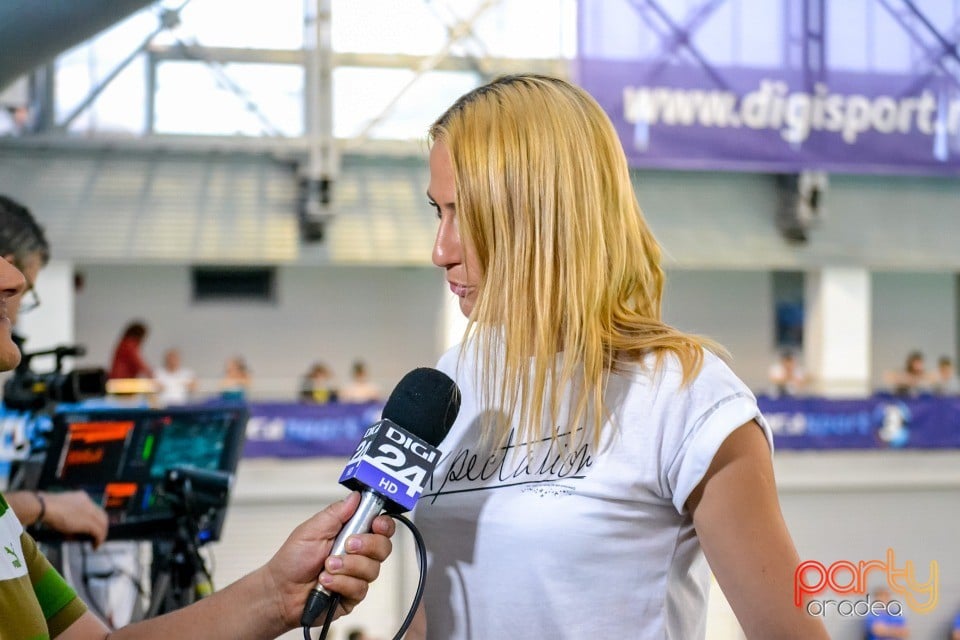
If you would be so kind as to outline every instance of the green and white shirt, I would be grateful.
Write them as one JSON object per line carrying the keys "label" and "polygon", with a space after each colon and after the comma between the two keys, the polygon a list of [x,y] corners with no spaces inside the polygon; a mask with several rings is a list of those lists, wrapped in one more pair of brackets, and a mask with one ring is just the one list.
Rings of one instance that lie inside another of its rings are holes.
{"label": "green and white shirt", "polygon": [[15,514],[0,493],[0,640],[47,640],[60,634],[84,614],[86,607],[73,590],[49,563],[34,541],[23,529]]}

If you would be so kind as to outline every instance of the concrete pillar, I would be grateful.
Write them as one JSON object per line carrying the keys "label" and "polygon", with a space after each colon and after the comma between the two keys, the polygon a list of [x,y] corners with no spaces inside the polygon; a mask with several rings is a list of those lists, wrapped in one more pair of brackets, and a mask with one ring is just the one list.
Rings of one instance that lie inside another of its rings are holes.
{"label": "concrete pillar", "polygon": [[808,371],[812,378],[812,391],[827,397],[853,397],[870,395],[871,299],[871,274],[867,269],[855,267],[826,267],[807,274],[805,295],[804,356]]}

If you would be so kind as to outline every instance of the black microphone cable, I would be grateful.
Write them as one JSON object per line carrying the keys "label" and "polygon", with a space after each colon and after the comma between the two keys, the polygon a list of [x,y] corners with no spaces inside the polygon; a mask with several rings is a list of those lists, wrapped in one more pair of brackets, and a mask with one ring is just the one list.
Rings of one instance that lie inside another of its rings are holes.
{"label": "black microphone cable", "polygon": [[[414,537],[419,565],[419,572],[418,585],[410,608],[398,631],[392,640],[402,640],[413,620],[423,595],[427,576],[426,548],[422,535],[413,523],[407,518],[401,514],[388,514],[395,520],[405,525]],[[340,600],[340,594],[333,593],[327,605],[324,622],[317,640],[325,640],[328,633]],[[312,640],[309,625],[303,625],[304,640]]]}

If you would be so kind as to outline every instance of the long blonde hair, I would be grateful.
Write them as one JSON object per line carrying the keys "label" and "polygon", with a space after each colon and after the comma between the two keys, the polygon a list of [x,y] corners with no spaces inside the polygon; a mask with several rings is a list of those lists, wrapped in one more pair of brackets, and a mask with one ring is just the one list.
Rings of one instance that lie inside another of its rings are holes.
{"label": "long blonde hair", "polygon": [[[552,438],[556,439],[564,389],[575,383],[583,387],[570,406],[570,426],[584,426],[586,436],[597,444],[605,417],[604,391],[609,373],[653,353],[655,370],[661,367],[665,353],[674,353],[682,366],[684,383],[694,379],[703,362],[703,348],[720,349],[705,339],[683,333],[663,323],[660,309],[664,281],[660,249],[644,219],[634,193],[625,156],[610,119],[587,92],[559,79],[534,75],[503,76],[462,96],[430,127],[430,141],[447,145],[455,179],[457,217],[462,246],[475,253],[482,270],[476,303],[471,313],[461,349],[473,344],[484,403],[493,403],[509,415],[519,414],[526,443],[543,437],[542,422],[550,419]],[[510,424],[498,424],[492,440],[501,444],[508,436]]]}

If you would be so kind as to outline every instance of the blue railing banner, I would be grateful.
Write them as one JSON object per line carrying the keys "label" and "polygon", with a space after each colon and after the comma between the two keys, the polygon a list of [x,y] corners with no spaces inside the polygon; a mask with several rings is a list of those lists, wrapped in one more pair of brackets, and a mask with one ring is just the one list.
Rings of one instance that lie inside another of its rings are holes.
{"label": "blue railing banner", "polygon": [[[960,398],[923,397],[907,399],[878,395],[863,399],[787,398],[758,397],[758,403],[764,417],[773,430],[776,450],[817,449],[925,449],[960,448]],[[315,405],[284,403],[251,403],[244,457],[277,457],[348,456],[352,454],[366,429],[380,418],[383,406],[379,403],[361,405],[341,404]]]}
{"label": "blue railing banner", "polygon": [[348,456],[352,454],[367,428],[380,419],[384,404],[379,403],[318,405],[285,403],[252,403],[248,405],[250,413],[243,453],[244,457],[285,457]]}
{"label": "blue railing banner", "polygon": [[776,449],[927,449],[960,448],[960,398],[921,397],[911,398],[878,395],[870,398],[845,400],[814,398],[758,398],[761,411],[774,433],[774,441]]}
{"label": "blue railing banner", "polygon": [[[773,431],[775,448],[779,450],[894,449],[960,449],[960,397],[923,397],[904,399],[884,394],[862,399],[788,398],[757,397],[760,410]],[[383,403],[317,405],[286,402],[255,402],[247,404],[250,416],[247,426],[243,457],[250,458],[348,457],[353,453],[368,427],[381,418]],[[29,423],[36,423],[36,419],[0,408],[0,479],[7,477],[8,462],[23,458],[29,450],[26,434]]]}

